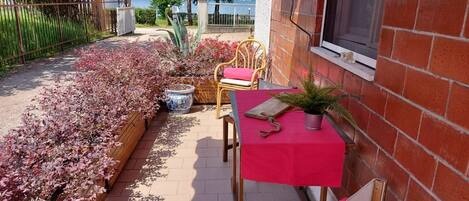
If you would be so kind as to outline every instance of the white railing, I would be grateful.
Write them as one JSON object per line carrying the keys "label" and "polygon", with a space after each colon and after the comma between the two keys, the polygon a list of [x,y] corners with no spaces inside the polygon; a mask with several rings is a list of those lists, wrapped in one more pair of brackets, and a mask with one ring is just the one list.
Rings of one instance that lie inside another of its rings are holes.
{"label": "white railing", "polygon": [[233,27],[252,26],[254,25],[255,13],[255,4],[250,4],[228,3],[208,3],[208,26],[229,26]]}

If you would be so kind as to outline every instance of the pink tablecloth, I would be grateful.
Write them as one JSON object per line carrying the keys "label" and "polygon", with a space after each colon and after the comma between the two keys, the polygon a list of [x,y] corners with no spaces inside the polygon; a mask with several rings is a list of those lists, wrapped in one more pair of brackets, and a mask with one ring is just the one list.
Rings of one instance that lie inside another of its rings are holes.
{"label": "pink tablecloth", "polygon": [[331,125],[325,117],[321,131],[307,131],[304,127],[304,115],[302,111],[289,111],[276,119],[282,124],[282,131],[267,138],[263,138],[259,136],[258,131],[263,130],[269,130],[271,127],[269,123],[265,121],[245,117],[244,113],[255,106],[270,98],[272,93],[277,93],[286,90],[259,90],[257,91],[239,91],[235,92],[236,103],[239,116],[239,124],[241,147],[241,174],[243,178],[251,180],[266,182],[285,184],[296,186],[320,186],[339,187],[341,183],[342,172],[345,150],[345,144],[336,131]]}

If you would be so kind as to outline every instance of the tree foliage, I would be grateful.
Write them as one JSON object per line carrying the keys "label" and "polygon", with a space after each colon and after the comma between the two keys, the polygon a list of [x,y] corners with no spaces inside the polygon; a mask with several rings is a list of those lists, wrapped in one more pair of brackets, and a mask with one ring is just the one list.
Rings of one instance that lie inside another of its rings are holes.
{"label": "tree foliage", "polygon": [[146,24],[155,25],[156,18],[156,14],[155,9],[149,8],[135,8],[135,12],[136,22],[139,24]]}
{"label": "tree foliage", "polygon": [[154,8],[158,9],[158,13],[160,18],[166,18],[166,16],[165,12],[167,8],[169,8],[174,5],[178,6],[181,5],[181,4],[183,0],[151,0],[151,7]]}

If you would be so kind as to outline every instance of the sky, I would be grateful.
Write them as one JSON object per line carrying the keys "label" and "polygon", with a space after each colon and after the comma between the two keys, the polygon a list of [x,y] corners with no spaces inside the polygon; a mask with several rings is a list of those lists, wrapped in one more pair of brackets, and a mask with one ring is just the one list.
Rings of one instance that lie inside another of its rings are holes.
{"label": "sky", "polygon": [[[148,8],[150,5],[151,0],[132,0],[132,6],[140,8]],[[254,15],[255,14],[254,7],[255,6],[250,6],[252,10],[249,10],[249,7],[243,7],[238,7],[236,12],[242,14],[246,14],[250,13]],[[234,8],[230,7],[226,7],[222,6],[220,10],[221,13],[232,13]],[[235,3],[250,4],[255,4],[255,0],[234,0]],[[181,12],[186,12],[186,7],[185,0],[182,5],[180,7]],[[192,7],[192,13],[196,13],[197,6],[193,4]],[[209,13],[212,13],[214,8],[212,7],[214,6],[209,6]],[[209,0],[209,4],[211,2],[215,2],[215,0]]]}

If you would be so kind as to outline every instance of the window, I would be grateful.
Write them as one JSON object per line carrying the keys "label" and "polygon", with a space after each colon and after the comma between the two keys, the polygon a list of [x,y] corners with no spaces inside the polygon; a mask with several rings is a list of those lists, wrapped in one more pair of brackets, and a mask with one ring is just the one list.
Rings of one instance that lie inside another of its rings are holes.
{"label": "window", "polygon": [[378,44],[383,13],[383,0],[327,0],[325,7],[325,15],[323,21],[323,32],[321,36],[321,46],[337,53],[352,52],[356,61],[370,67],[375,68],[376,65],[377,51]]}

